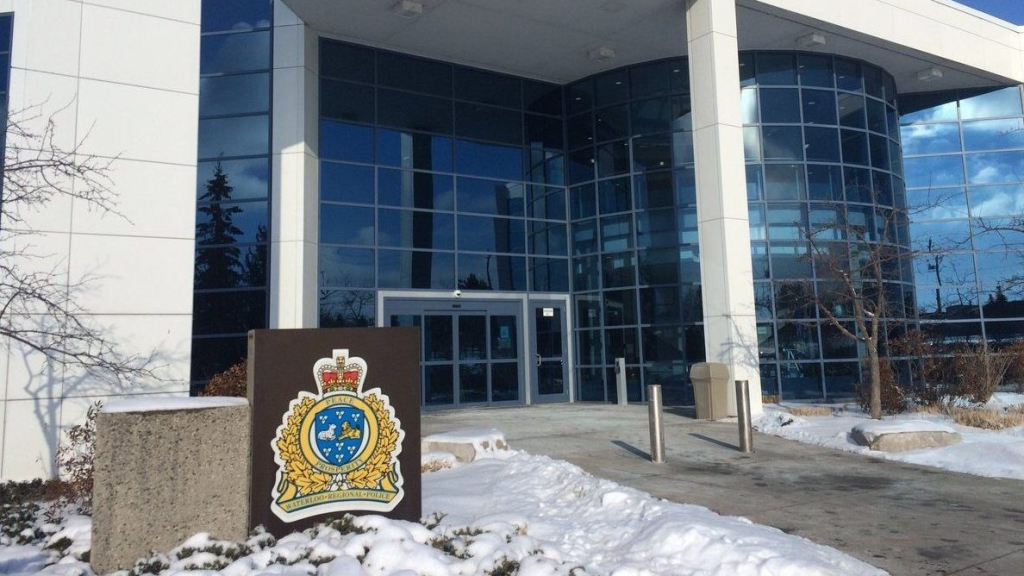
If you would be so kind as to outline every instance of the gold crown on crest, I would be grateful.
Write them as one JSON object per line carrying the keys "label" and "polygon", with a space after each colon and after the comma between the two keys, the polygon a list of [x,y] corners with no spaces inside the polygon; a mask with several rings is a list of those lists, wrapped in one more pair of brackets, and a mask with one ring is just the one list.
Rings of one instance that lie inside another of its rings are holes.
{"label": "gold crown on crest", "polygon": [[334,349],[331,358],[323,358],[317,361],[314,367],[314,375],[321,394],[342,393],[361,394],[367,371],[367,363],[361,358],[349,356],[349,349]]}

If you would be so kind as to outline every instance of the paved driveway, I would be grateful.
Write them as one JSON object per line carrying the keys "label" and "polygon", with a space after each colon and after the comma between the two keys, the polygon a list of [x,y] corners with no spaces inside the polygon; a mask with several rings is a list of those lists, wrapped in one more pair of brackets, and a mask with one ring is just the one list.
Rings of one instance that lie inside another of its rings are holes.
{"label": "paved driveway", "polygon": [[466,427],[494,427],[503,431],[512,447],[573,462],[591,473],[672,501],[702,505],[722,514],[740,516],[836,548],[898,576],[955,575],[1024,576],[1024,481],[983,478],[863,457],[755,433],[755,455],[745,455],[737,452],[737,424],[697,421],[680,412],[665,414],[666,465],[654,465],[647,460],[649,445],[646,407],[581,404],[434,412],[423,414],[423,435]]}

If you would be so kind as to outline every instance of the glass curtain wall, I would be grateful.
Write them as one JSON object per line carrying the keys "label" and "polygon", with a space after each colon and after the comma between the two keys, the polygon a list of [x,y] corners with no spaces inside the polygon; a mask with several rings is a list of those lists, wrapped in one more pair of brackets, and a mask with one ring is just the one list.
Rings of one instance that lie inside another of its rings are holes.
{"label": "glass curtain wall", "polygon": [[[785,400],[851,397],[860,378],[858,345],[825,322],[813,302],[811,290],[823,295],[831,292],[826,270],[816,270],[804,232],[838,222],[864,230],[868,243],[884,242],[909,255],[906,219],[901,209],[906,206],[894,79],[874,65],[827,55],[784,52],[741,53],[742,108],[762,387],[765,394],[778,394]],[[913,274],[910,264],[895,263],[883,272],[882,287],[888,293],[888,332],[895,335],[906,330],[906,318],[913,318]],[[870,246],[839,234],[829,240],[849,253],[851,270]],[[886,238],[879,237],[887,221],[895,232]],[[837,308],[841,321],[850,311]],[[845,325],[855,331],[851,317]]]}
{"label": "glass curtain wall", "polygon": [[1024,117],[1020,86],[994,89],[904,96],[900,98],[902,133],[915,260],[918,310],[923,330],[937,343],[977,342],[984,338],[992,342],[1007,342],[1024,337],[1024,288],[1020,248],[1024,247],[1024,234],[1019,224],[1024,214]]}
{"label": "glass curtain wall", "polygon": [[562,92],[559,86],[323,39],[320,45],[320,197],[319,326],[375,326],[377,289],[402,289],[569,293],[569,285]]}
{"label": "glass curtain wall", "polygon": [[642,400],[643,383],[662,383],[666,402],[677,404],[693,403],[687,374],[690,363],[703,361],[705,355],[698,247],[696,200],[687,61],[677,58],[619,69],[571,84],[566,88],[569,197],[570,201],[572,270],[577,350],[578,398],[585,401],[616,401],[614,361],[621,356],[627,363],[627,389],[630,401]]}
{"label": "glass curtain wall", "polygon": [[267,284],[269,225],[269,208],[272,4],[270,0],[202,0],[201,29],[199,151],[196,191],[196,241],[191,379],[194,391],[205,384],[209,378],[246,357],[246,331],[267,326]]}
{"label": "glass curtain wall", "polygon": [[[13,23],[13,14],[0,14],[0,115],[1,125],[6,127],[8,110],[8,95],[10,76],[11,54]],[[6,130],[0,136],[0,149],[6,150]],[[3,172],[4,158],[0,158],[0,176]],[[0,190],[0,202],[2,202],[2,190]]]}

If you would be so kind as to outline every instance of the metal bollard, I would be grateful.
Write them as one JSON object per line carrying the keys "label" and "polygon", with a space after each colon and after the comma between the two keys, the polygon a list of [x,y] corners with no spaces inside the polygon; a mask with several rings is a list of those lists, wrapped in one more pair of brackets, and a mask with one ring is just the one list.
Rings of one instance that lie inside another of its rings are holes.
{"label": "metal bollard", "polygon": [[617,404],[620,406],[624,406],[628,405],[628,396],[626,378],[626,363],[625,358],[615,358],[615,365],[616,385],[617,393]]}
{"label": "metal bollard", "polygon": [[647,387],[649,413],[649,421],[651,445],[651,461],[654,463],[664,463],[664,435],[662,415],[662,402],[661,385],[653,384]]}
{"label": "metal bollard", "polygon": [[751,453],[754,451],[753,446],[753,439],[749,390],[749,383],[745,380],[737,380],[735,382],[739,430],[740,450],[744,453]]}

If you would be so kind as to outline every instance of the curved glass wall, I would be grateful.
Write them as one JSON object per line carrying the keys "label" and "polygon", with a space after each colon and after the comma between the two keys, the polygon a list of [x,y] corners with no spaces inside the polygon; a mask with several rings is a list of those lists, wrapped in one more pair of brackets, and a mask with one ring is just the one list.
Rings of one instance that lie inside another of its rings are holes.
{"label": "curved glass wall", "polygon": [[[811,289],[823,297],[832,292],[826,270],[817,270],[804,232],[837,222],[863,230],[864,241],[842,237],[839,227],[829,244],[839,244],[853,269],[868,250],[867,243],[884,242],[909,255],[904,186],[894,78],[875,66],[848,59],[817,54],[785,52],[741,53],[741,94],[752,249],[763,392],[791,400],[852,396],[860,375],[857,344],[826,323],[813,302]],[[891,335],[905,332],[907,317],[913,318],[913,272],[910,263],[894,262],[883,271],[882,286],[888,296],[887,332]],[[840,321],[850,314],[837,305]],[[884,228],[895,232],[882,239]],[[847,328],[854,330],[851,316]]]}
{"label": "curved glass wall", "polygon": [[923,330],[937,343],[977,342],[984,338],[991,342],[1008,342],[1024,337],[1024,287],[1020,254],[1024,237],[1018,224],[1024,216],[1024,114],[1020,87],[916,95],[900,97],[902,135],[915,261],[918,312]]}
{"label": "curved glass wall", "polygon": [[330,40],[320,40],[320,251],[318,293],[321,327],[375,325],[377,289],[405,289],[569,293],[562,89],[558,86]]}
{"label": "curved glass wall", "polygon": [[619,356],[626,359],[629,401],[641,400],[643,383],[662,383],[666,403],[693,403],[687,375],[690,363],[704,361],[703,312],[701,298],[695,185],[687,59],[676,58],[614,70],[570,85],[566,88],[568,169],[571,228],[570,242],[578,358],[577,379],[581,401],[616,401],[614,362]]}

